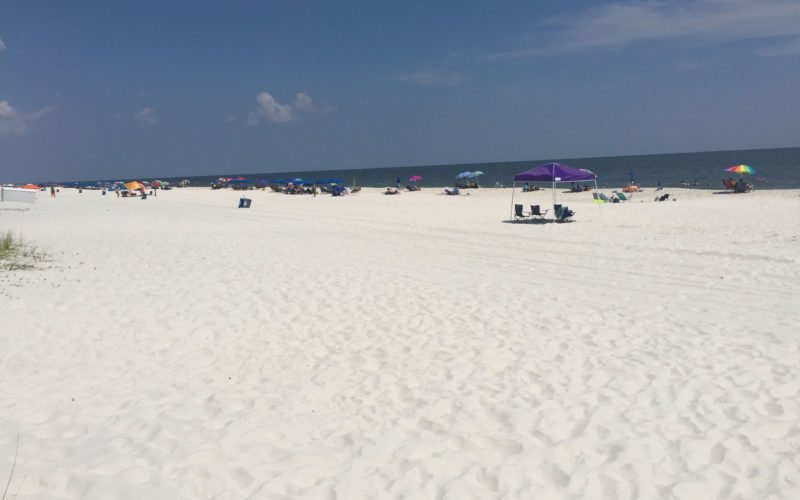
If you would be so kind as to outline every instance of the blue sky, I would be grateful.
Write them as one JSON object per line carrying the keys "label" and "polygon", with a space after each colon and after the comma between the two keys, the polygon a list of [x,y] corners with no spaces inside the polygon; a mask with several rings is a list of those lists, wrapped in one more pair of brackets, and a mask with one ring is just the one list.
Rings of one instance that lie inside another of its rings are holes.
{"label": "blue sky", "polygon": [[551,158],[797,146],[800,118],[800,0],[697,0],[693,1],[453,2],[313,2],[293,1],[271,2],[5,2],[0,5],[0,182],[149,177],[524,160]]}

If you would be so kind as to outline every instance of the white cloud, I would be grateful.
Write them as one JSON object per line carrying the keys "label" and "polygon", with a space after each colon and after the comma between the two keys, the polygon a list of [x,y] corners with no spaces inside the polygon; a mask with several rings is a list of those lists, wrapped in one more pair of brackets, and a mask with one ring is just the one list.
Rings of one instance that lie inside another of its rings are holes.
{"label": "white cloud", "polygon": [[154,109],[149,107],[145,107],[145,108],[138,112],[134,114],[134,117],[138,123],[142,126],[151,126],[156,125],[159,121]]}
{"label": "white cloud", "polygon": [[462,82],[465,78],[463,74],[454,72],[430,71],[422,71],[401,76],[400,80],[408,81],[422,85],[456,85]]}
{"label": "white cloud", "polygon": [[7,134],[23,134],[27,132],[30,123],[53,111],[53,106],[46,106],[31,114],[20,114],[6,99],[0,102],[0,135]]}
{"label": "white cloud", "polygon": [[24,120],[6,100],[0,101],[0,135],[9,134],[22,134],[26,132],[27,128]]}
{"label": "white cloud", "polygon": [[262,92],[257,96],[258,106],[250,112],[247,123],[250,125],[257,125],[265,120],[274,123],[284,123],[292,121],[294,117],[292,109],[290,105],[282,104],[278,103],[269,92]]}
{"label": "white cloud", "polygon": [[2,39],[0,37],[0,52],[4,51],[7,47]]}
{"label": "white cloud", "polygon": [[313,102],[311,97],[306,93],[302,92],[297,94],[295,99],[294,108],[300,111],[320,113],[329,113],[337,110],[336,107],[329,104],[325,104],[319,105]]}
{"label": "white cloud", "polygon": [[237,120],[237,116],[235,114],[229,113],[224,117],[223,122],[226,123],[234,122]]}
{"label": "white cloud", "polygon": [[311,98],[308,94],[304,93],[297,93],[295,101],[295,108],[300,110],[307,111],[314,111],[314,106]]}
{"label": "white cloud", "polygon": [[622,46],[641,42],[656,41],[690,42],[697,44],[715,44],[750,39],[767,39],[784,36],[800,36],[800,3],[796,0],[684,0],[667,2],[661,1],[642,1],[618,2],[579,12],[571,16],[562,16],[547,20],[544,27],[553,28],[543,30],[543,38],[532,43],[533,47],[494,55],[499,58],[508,58],[582,50],[601,47]]}
{"label": "white cloud", "polygon": [[296,116],[296,112],[319,113],[326,113],[335,111],[336,107],[326,104],[321,106],[314,103],[312,99],[308,94],[303,92],[297,93],[293,105],[279,103],[272,95],[267,92],[263,92],[257,95],[258,106],[250,111],[247,121],[247,125],[256,126],[265,122],[278,123],[287,123],[295,120]]}

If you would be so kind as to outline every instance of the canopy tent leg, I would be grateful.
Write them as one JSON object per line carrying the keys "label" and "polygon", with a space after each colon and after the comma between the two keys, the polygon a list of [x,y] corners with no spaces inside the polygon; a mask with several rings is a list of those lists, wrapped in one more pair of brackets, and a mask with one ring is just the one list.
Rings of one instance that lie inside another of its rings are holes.
{"label": "canopy tent leg", "polygon": [[[598,191],[598,187],[596,177],[594,180],[595,189],[595,193],[599,192]],[[600,203],[597,203],[599,213],[602,215],[602,211],[600,205],[602,204],[602,200]]]}
{"label": "canopy tent leg", "polygon": [[516,184],[515,180],[512,187],[512,196],[510,212],[510,221],[514,221],[514,197]]}

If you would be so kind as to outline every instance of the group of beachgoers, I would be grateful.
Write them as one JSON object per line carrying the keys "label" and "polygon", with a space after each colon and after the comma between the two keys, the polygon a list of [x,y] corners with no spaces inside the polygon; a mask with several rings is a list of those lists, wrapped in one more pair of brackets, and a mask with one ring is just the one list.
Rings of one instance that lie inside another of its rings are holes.
{"label": "group of beachgoers", "polygon": [[734,182],[732,178],[728,177],[729,178],[722,180],[725,187],[735,193],[744,193],[755,190],[753,186],[744,182],[743,178],[740,177],[738,181]]}
{"label": "group of beachgoers", "polygon": [[354,186],[349,188],[337,183],[323,184],[306,184],[289,182],[285,184],[280,184],[274,183],[269,186],[271,191],[279,193],[296,195],[309,194],[313,196],[317,196],[317,194],[329,194],[333,196],[342,196],[359,192],[362,188],[359,186]]}

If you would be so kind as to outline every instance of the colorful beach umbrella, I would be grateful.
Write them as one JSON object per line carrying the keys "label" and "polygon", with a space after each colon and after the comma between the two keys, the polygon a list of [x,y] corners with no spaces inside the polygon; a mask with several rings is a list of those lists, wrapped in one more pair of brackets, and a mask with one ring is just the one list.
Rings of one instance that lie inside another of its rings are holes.
{"label": "colorful beach umbrella", "polygon": [[740,174],[754,174],[755,172],[753,168],[747,165],[742,164],[727,168],[724,170]]}
{"label": "colorful beach umbrella", "polygon": [[413,182],[415,181],[422,180],[422,177],[417,175],[414,175],[407,180]]}
{"label": "colorful beach umbrella", "polygon": [[33,184],[27,184],[23,186],[22,185],[22,189],[33,189],[37,190],[41,189],[40,186]]}
{"label": "colorful beach umbrella", "polygon": [[131,181],[133,182],[126,183],[123,185],[130,190],[135,190],[144,189],[144,185],[137,181]]}

